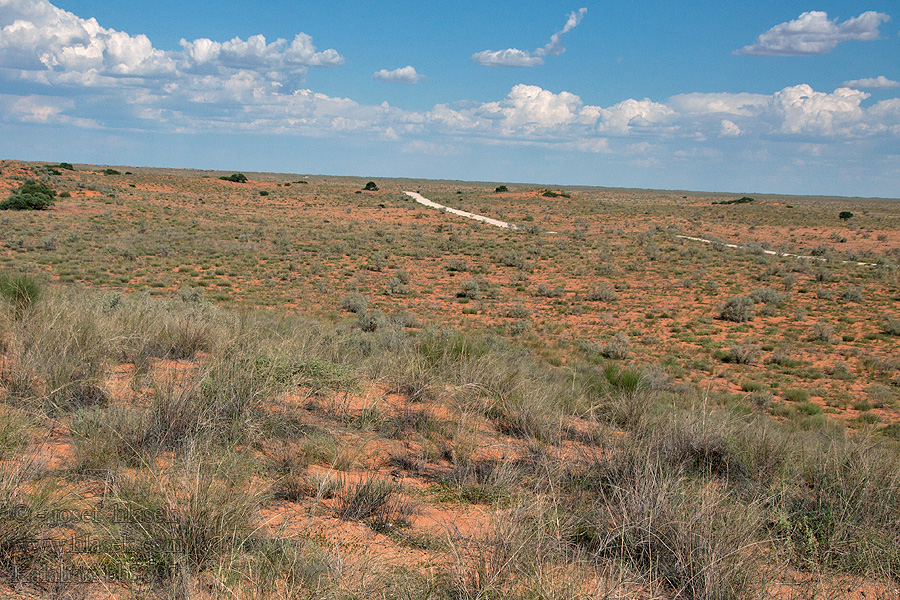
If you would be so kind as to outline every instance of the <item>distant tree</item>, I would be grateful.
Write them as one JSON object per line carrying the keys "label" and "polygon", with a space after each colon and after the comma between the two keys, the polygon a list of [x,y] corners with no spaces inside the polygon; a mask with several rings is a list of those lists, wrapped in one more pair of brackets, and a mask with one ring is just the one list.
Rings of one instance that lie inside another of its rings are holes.
{"label": "distant tree", "polygon": [[843,211],[839,213],[839,218],[842,220],[848,220],[852,218],[853,217],[853,213],[849,211]]}
{"label": "distant tree", "polygon": [[220,176],[219,178],[220,180],[229,181],[240,183],[244,183],[247,181],[247,177],[241,173],[235,173],[230,176]]}
{"label": "distant tree", "polygon": [[378,191],[378,188],[375,182],[371,181],[370,181],[365,184],[364,190],[367,191]]}
{"label": "distant tree", "polygon": [[66,170],[71,170],[71,171],[75,170],[72,164],[66,162],[63,162],[59,163],[58,168]]}
{"label": "distant tree", "polygon": [[505,185],[501,185],[497,187],[496,186],[495,193],[505,193],[509,191],[507,186]]}
{"label": "distant tree", "polygon": [[103,174],[108,175],[118,175],[122,174],[120,172],[116,170],[111,168],[108,168],[103,171]]}

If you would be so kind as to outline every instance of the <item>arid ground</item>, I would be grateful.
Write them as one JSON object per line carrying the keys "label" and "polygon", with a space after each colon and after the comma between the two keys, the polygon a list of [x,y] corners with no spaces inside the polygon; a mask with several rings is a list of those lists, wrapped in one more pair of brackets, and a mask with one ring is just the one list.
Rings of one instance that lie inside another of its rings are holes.
{"label": "arid ground", "polygon": [[[461,598],[898,598],[900,572],[900,200],[730,194],[572,187],[460,182],[249,173],[244,183],[222,179],[224,172],[0,161],[0,200],[32,178],[60,193],[48,211],[0,211],[0,456],[0,593],[10,597]],[[518,225],[506,230],[420,205],[402,192],[412,191],[441,204]],[[812,258],[774,257],[764,249]]]}

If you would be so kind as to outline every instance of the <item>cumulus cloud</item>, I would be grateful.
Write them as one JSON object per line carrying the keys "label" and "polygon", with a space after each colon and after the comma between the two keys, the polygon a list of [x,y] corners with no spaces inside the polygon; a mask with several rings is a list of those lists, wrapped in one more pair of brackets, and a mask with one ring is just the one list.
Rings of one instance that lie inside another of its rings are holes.
{"label": "cumulus cloud", "polygon": [[174,73],[175,63],[166,53],[154,48],[145,35],[131,36],[125,33],[101,27],[95,19],[83,19],[55,7],[45,0],[7,0],[0,18],[0,67],[29,71],[68,72],[76,71],[102,73],[108,76],[155,76]]}
{"label": "cumulus cloud", "polygon": [[617,133],[621,135],[627,134],[636,128],[640,129],[663,125],[676,114],[672,108],[664,104],[658,103],[645,98],[642,100],[628,99],[608,108],[599,110],[600,119],[597,125],[597,130],[606,133]]}
{"label": "cumulus cloud", "polygon": [[839,88],[832,93],[816,92],[808,85],[802,84],[783,89],[773,95],[772,105],[781,119],[781,132],[791,134],[824,135],[851,135],[855,133],[863,133],[866,126],[861,102],[870,96],[867,93],[849,88]]}
{"label": "cumulus cloud", "polygon": [[417,83],[423,79],[422,75],[416,72],[415,67],[408,66],[392,70],[381,69],[372,75],[373,80],[395,83],[413,84]]}
{"label": "cumulus cloud", "polygon": [[550,40],[546,45],[531,52],[513,48],[501,50],[486,50],[473,54],[471,58],[473,62],[484,66],[517,67],[530,67],[542,65],[544,56],[556,56],[565,52],[565,47],[562,41],[562,36],[577,26],[587,12],[587,8],[582,8],[569,14],[565,26],[551,36]]}
{"label": "cumulus cloud", "polygon": [[282,38],[270,43],[261,35],[221,42],[203,38],[192,41],[181,40],[182,52],[168,52],[157,49],[145,34],[133,35],[103,27],[94,19],[84,19],[54,6],[47,0],[3,0],[0,12],[0,68],[18,72],[19,78],[40,83],[116,87],[156,79],[159,87],[173,85],[190,87],[198,82],[187,81],[196,76],[219,76],[228,81],[239,71],[250,71],[252,76],[276,82],[286,78],[301,79],[309,66],[335,66],[343,63],[343,58],[333,48],[318,53],[308,34],[298,33],[290,44]]}
{"label": "cumulus cloud", "polygon": [[842,87],[857,89],[868,89],[883,90],[892,89],[900,87],[900,82],[891,80],[882,75],[875,78],[866,78],[848,81],[843,83]]}
{"label": "cumulus cloud", "polygon": [[[858,87],[893,84],[885,77],[851,82],[831,92],[814,90],[810,85],[789,86],[772,94],[728,93],[688,93],[666,99],[628,98],[607,106],[590,104],[574,93],[522,84],[513,86],[506,96],[492,101],[439,104],[426,111],[403,110],[386,104],[372,105],[326,95],[295,84],[310,67],[338,65],[344,60],[335,50],[318,51],[307,34],[299,34],[292,40],[267,41],[262,35],[220,42],[205,38],[182,42],[180,51],[164,52],[155,48],[145,36],[118,32],[54,7],[45,0],[0,0],[0,81],[27,81],[30,95],[0,94],[0,118],[11,122],[174,132],[235,131],[324,137],[362,132],[373,139],[420,143],[409,148],[438,150],[443,145],[460,148],[473,141],[485,144],[525,144],[586,153],[629,153],[629,149],[654,147],[654,154],[669,148],[704,145],[738,136],[750,146],[767,139],[818,143],[900,135],[900,99],[894,98],[867,105],[870,95]],[[545,46],[524,58],[538,59],[563,51],[558,38],[579,24],[583,11],[572,13],[564,28]],[[375,72],[375,80],[413,82],[422,78],[412,66]]]}
{"label": "cumulus cloud", "polygon": [[861,41],[871,41],[879,38],[879,24],[892,20],[888,14],[872,11],[866,11],[858,16],[839,23],[837,19],[829,20],[826,11],[810,11],[803,13],[796,19],[775,26],[758,36],[756,43],[734,51],[735,54],[770,56],[797,56],[823,54],[832,51],[839,43],[852,40]]}

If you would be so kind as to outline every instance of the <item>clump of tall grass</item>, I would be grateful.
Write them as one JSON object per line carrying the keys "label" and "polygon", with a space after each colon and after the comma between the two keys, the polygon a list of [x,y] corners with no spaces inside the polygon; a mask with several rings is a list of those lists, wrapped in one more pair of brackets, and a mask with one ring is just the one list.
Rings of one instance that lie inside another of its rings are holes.
{"label": "clump of tall grass", "polygon": [[9,400],[49,412],[57,412],[106,402],[106,393],[103,389],[109,349],[108,338],[103,331],[100,318],[95,309],[86,300],[55,293],[46,296],[42,302],[28,310],[14,325],[9,333],[7,357],[3,364],[2,377],[9,393]]}
{"label": "clump of tall grass", "polygon": [[257,532],[256,513],[265,498],[262,491],[254,491],[249,479],[250,471],[245,463],[233,455],[211,455],[196,451],[186,452],[171,471],[139,475],[131,479],[120,478],[115,481],[108,501],[116,520],[105,524],[109,535],[129,541],[131,554],[109,556],[110,560],[133,560],[132,568],[139,568],[145,577],[172,578],[181,567],[196,572],[238,552],[253,539]]}
{"label": "clump of tall grass", "polygon": [[43,293],[43,288],[35,279],[25,274],[4,273],[0,273],[0,295],[11,304],[17,317],[21,318],[27,309],[38,301],[41,297]]}

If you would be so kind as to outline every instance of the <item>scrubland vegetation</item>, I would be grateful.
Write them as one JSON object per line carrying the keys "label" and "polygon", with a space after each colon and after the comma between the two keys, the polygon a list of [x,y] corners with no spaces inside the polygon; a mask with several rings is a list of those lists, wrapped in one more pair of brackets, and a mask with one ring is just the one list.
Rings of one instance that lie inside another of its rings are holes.
{"label": "scrubland vegetation", "polygon": [[[495,185],[379,180],[375,192],[357,194],[363,181],[251,174],[240,187],[207,174],[134,170],[107,189],[102,169],[78,165],[57,176],[40,166],[5,163],[0,176],[12,190],[31,177],[69,194],[47,211],[3,214],[0,243],[0,591],[19,597],[432,598],[439,599],[889,597],[900,584],[900,493],[897,355],[897,207],[888,201],[858,201],[850,224],[818,206],[829,199],[766,200],[724,205],[668,193],[649,199],[629,191],[566,189],[567,197],[513,189],[494,201]],[[825,262],[783,258],[677,241],[674,232],[732,240],[751,245],[778,233],[784,251],[816,251]],[[462,222],[403,200],[401,189],[415,189],[442,204],[534,226],[528,233]],[[838,261],[862,257],[879,266],[863,268]],[[849,241],[820,250],[833,232]],[[775,222],[792,209],[787,226]]]}

